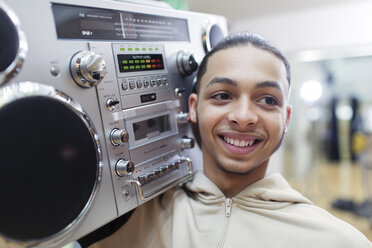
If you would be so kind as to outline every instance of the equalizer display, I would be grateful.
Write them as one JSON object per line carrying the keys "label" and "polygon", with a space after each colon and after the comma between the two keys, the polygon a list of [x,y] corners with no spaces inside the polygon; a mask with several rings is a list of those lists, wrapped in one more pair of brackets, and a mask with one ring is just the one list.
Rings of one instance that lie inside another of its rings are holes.
{"label": "equalizer display", "polygon": [[162,54],[120,54],[116,56],[118,57],[119,69],[121,73],[132,72],[142,71],[163,70],[164,68],[164,63]]}

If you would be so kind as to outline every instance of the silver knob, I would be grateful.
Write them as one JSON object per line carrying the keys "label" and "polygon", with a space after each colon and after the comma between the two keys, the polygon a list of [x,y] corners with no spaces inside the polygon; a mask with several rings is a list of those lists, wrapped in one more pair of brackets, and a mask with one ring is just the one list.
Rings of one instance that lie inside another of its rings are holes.
{"label": "silver knob", "polygon": [[75,54],[72,58],[70,64],[70,72],[72,77],[77,84],[82,87],[86,88],[93,87],[99,84],[104,77],[106,73],[106,64],[101,56],[91,51],[82,51]]}
{"label": "silver knob", "polygon": [[120,159],[116,162],[115,167],[115,171],[117,175],[121,177],[125,176],[130,175],[133,173],[134,169],[134,163],[132,161],[128,161],[123,159]]}
{"label": "silver knob", "polygon": [[185,88],[175,88],[175,95],[179,97],[182,96],[183,93],[186,92],[187,89]]}
{"label": "silver knob", "polygon": [[111,143],[115,146],[119,146],[120,144],[124,144],[128,142],[129,138],[129,132],[124,129],[119,130],[119,129],[116,128],[112,130],[110,134],[110,139]]}
{"label": "silver knob", "polygon": [[183,137],[181,141],[181,148],[184,149],[190,149],[194,147],[195,143],[194,139],[193,138]]}
{"label": "silver knob", "polygon": [[115,99],[117,100],[115,100],[111,98],[109,98],[106,102],[106,108],[110,111],[111,111],[115,110],[118,104],[120,103],[119,100]]}
{"label": "silver knob", "polygon": [[181,112],[176,115],[177,123],[180,124],[187,124],[188,122],[188,113]]}
{"label": "silver knob", "polygon": [[181,75],[184,76],[190,75],[198,69],[198,64],[195,59],[193,54],[189,52],[185,51],[179,51],[177,54],[177,56],[176,61],[178,70]]}

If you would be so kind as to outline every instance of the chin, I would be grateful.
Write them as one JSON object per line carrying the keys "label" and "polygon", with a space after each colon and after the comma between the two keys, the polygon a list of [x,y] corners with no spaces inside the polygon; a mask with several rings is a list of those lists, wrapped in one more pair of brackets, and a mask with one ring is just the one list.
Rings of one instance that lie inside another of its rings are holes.
{"label": "chin", "polygon": [[218,167],[223,171],[228,174],[235,175],[247,175],[252,173],[258,166],[251,167],[233,166],[235,165],[228,166],[222,165],[218,163]]}

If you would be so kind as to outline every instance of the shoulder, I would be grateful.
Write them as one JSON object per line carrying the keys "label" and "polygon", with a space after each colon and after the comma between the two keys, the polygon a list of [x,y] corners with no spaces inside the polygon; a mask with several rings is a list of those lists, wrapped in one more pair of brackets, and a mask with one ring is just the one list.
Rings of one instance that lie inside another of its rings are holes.
{"label": "shoulder", "polygon": [[170,242],[171,242],[170,235],[172,232],[172,227],[174,207],[174,203],[177,195],[182,195],[181,189],[174,188],[151,200],[145,202],[136,208],[127,222],[118,230],[112,235],[90,247],[91,248],[122,247],[171,247]]}

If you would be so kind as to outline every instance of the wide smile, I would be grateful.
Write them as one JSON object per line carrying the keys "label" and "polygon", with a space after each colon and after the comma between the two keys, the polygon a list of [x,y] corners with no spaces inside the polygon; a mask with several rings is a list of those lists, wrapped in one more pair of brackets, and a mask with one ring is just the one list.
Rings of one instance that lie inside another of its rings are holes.
{"label": "wide smile", "polygon": [[238,147],[244,147],[251,146],[258,143],[259,141],[258,139],[254,139],[242,140],[232,138],[224,136],[223,137],[224,141],[231,145]]}
{"label": "wide smile", "polygon": [[243,154],[252,152],[259,144],[262,140],[262,139],[251,137],[231,137],[223,135],[218,136],[220,137],[225,148],[234,153]]}

